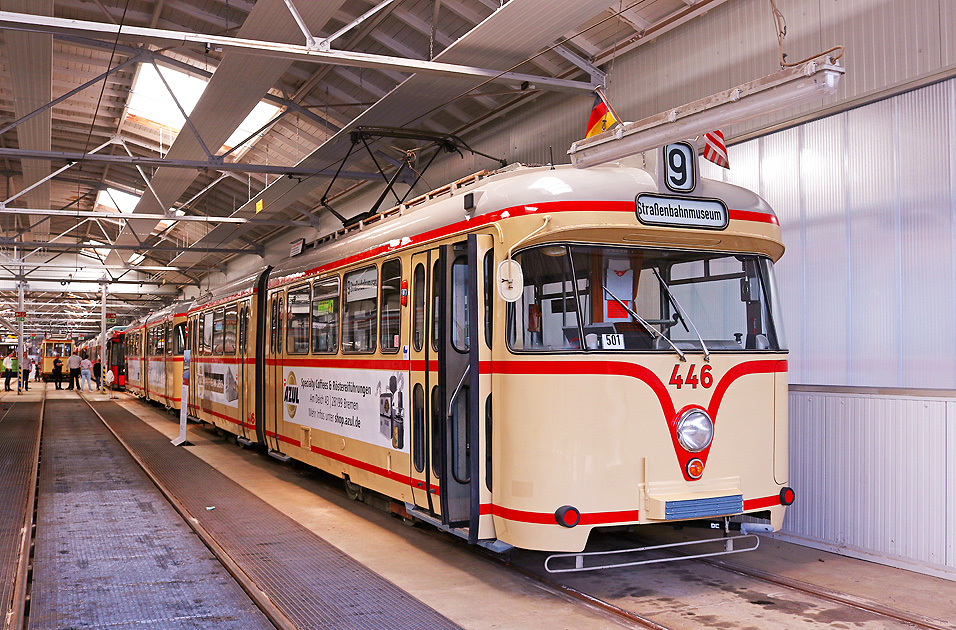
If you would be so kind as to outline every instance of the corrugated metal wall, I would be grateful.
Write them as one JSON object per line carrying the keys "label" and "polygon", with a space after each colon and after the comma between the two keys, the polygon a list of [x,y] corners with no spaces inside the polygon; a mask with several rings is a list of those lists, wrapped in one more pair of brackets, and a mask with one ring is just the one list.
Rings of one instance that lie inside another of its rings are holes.
{"label": "corrugated metal wall", "polygon": [[956,288],[956,80],[951,80],[729,148],[731,171],[707,164],[705,174],[753,188],[769,201],[779,215],[787,251],[777,266],[789,346],[791,384],[798,384],[790,397],[791,445],[791,481],[799,500],[788,513],[784,535],[807,543],[956,579],[956,442]]}
{"label": "corrugated metal wall", "polygon": [[956,501],[951,490],[956,482],[956,400],[941,397],[861,394],[797,390],[790,394],[791,450],[791,482],[799,500],[790,508],[781,537],[792,541],[956,580]]}

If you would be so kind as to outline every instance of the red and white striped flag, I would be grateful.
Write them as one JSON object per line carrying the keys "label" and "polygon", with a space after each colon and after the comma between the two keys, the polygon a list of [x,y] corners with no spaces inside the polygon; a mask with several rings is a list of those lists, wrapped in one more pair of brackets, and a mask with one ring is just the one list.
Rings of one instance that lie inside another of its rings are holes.
{"label": "red and white striped flag", "polygon": [[708,160],[713,162],[719,166],[729,169],[729,163],[726,146],[723,134],[719,129],[705,134],[705,145],[703,153],[703,157]]}

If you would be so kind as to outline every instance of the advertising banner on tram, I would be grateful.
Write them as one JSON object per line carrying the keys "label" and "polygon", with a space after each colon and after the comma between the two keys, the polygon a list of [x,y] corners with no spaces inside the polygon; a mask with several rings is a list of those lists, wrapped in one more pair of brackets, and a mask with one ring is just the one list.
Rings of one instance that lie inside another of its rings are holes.
{"label": "advertising banner on tram", "polygon": [[377,446],[409,452],[409,443],[405,421],[406,409],[405,373],[398,371],[338,369],[297,367],[287,370],[283,380],[283,412],[285,420]]}
{"label": "advertising banner on tram", "polygon": [[237,366],[232,364],[208,363],[201,363],[193,362],[191,369],[196,372],[196,379],[197,395],[198,399],[231,407],[238,408],[239,390]]}

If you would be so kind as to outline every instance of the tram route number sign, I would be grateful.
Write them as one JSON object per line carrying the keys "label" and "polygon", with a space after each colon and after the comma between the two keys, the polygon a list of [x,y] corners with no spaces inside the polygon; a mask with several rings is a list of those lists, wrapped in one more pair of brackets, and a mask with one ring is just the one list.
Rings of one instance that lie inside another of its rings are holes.
{"label": "tram route number sign", "polygon": [[106,316],[106,323],[109,324],[116,324],[117,318],[117,317],[116,313],[107,313]]}
{"label": "tram route number sign", "polygon": [[16,311],[15,314],[15,320],[18,322],[25,322],[26,320],[26,312],[24,311]]}

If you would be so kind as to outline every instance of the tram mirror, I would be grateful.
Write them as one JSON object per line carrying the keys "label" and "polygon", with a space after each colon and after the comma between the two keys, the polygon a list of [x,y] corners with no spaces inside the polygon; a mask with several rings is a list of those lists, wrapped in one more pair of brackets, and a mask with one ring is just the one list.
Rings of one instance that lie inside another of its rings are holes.
{"label": "tram mirror", "polygon": [[512,303],[518,300],[523,290],[524,285],[523,278],[523,273],[520,264],[509,258],[499,264],[496,274],[496,282],[499,294],[504,301]]}

